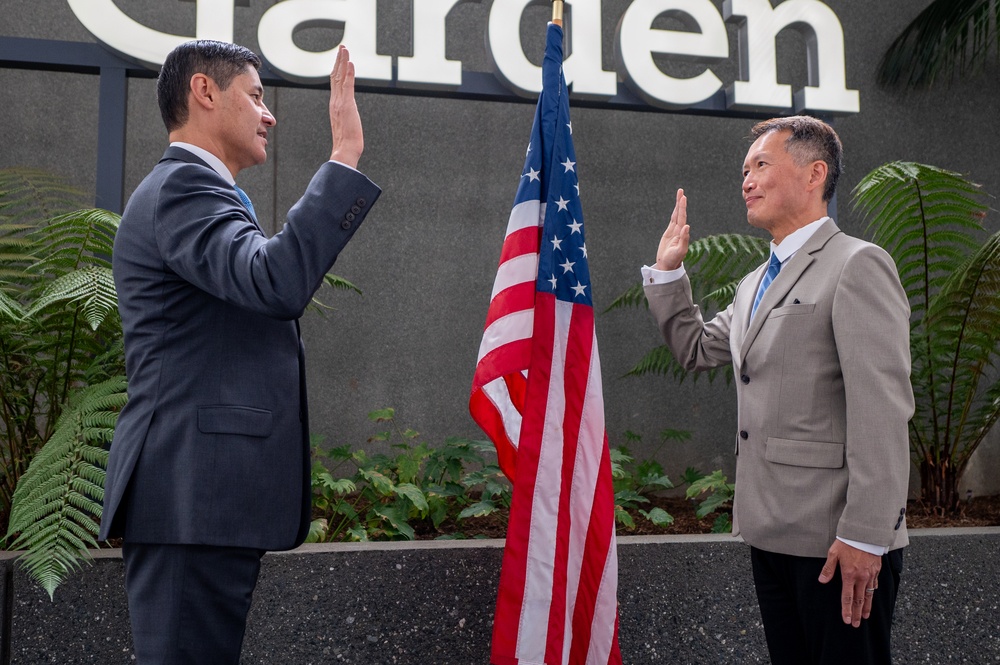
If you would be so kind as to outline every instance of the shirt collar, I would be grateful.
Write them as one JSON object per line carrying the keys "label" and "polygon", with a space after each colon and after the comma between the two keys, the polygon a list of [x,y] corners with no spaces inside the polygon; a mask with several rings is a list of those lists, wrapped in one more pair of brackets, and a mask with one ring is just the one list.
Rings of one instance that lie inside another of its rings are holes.
{"label": "shirt collar", "polygon": [[184,142],[176,141],[170,143],[170,147],[179,147],[190,152],[204,161],[231,185],[235,185],[235,179],[229,170],[219,158],[210,152],[198,146]]}
{"label": "shirt collar", "polygon": [[783,239],[779,246],[772,241],[770,244],[771,251],[779,260],[783,264],[803,246],[825,222],[832,218],[827,217],[823,217],[798,229]]}

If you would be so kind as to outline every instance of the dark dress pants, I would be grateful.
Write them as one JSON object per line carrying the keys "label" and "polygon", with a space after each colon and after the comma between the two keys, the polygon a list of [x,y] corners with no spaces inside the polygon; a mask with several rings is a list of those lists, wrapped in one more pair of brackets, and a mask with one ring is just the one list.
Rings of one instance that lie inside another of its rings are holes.
{"label": "dark dress pants", "polygon": [[238,665],[252,593],[256,585],[263,551],[256,549],[192,545],[131,544],[123,544],[126,587],[137,665]]}
{"label": "dark dress pants", "polygon": [[826,559],[801,557],[773,553],[751,547],[751,558],[754,580],[769,652],[773,665],[891,665],[891,627],[902,567],[902,549],[894,550],[883,556],[870,618],[862,620],[859,628],[843,623],[841,612],[842,580],[839,569],[832,580],[823,585],[817,580]]}

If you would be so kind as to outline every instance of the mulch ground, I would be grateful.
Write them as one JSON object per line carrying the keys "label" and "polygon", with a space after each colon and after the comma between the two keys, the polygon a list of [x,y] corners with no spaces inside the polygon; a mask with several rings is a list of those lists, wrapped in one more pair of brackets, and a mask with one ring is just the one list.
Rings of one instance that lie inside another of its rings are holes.
{"label": "mulch ground", "polygon": [[[948,516],[937,515],[916,501],[910,501],[907,508],[907,527],[912,528],[965,527],[1000,526],[1000,495],[991,497],[976,497],[965,503],[959,514]],[[673,523],[664,527],[657,527],[636,512],[632,516],[637,527],[630,529],[618,525],[618,536],[635,535],[703,534],[711,533],[711,527],[717,515],[713,514],[701,519],[695,516],[696,502],[679,497],[654,497],[650,504],[645,504],[644,509],[648,511],[652,505],[666,510],[674,519]],[[507,515],[504,510],[485,517],[466,519],[457,524],[445,522],[438,531],[428,525],[417,529],[417,539],[432,539],[444,533],[461,533],[466,537],[504,538],[506,533]]]}

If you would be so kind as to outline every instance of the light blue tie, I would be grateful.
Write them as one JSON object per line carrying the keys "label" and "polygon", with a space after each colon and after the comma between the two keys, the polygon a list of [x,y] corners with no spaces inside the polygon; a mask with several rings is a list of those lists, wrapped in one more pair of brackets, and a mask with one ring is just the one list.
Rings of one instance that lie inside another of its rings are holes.
{"label": "light blue tie", "polygon": [[751,319],[752,319],[767,288],[776,277],[780,271],[781,267],[781,262],[773,252],[770,258],[767,270],[760,285],[752,308]]}
{"label": "light blue tie", "polygon": [[252,203],[250,199],[246,193],[238,186],[234,184],[234,188],[238,195],[240,199],[244,205],[250,213],[254,221],[257,221],[254,208]]}

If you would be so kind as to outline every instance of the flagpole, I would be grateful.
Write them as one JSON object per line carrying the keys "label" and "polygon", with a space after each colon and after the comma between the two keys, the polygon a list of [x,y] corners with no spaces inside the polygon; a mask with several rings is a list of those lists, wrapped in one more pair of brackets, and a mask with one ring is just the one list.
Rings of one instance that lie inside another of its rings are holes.
{"label": "flagpole", "polygon": [[553,23],[561,27],[563,26],[563,14],[564,4],[563,0],[553,0],[552,24]]}

